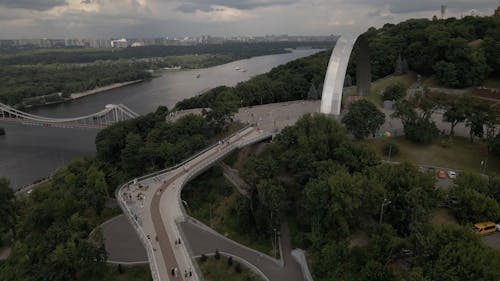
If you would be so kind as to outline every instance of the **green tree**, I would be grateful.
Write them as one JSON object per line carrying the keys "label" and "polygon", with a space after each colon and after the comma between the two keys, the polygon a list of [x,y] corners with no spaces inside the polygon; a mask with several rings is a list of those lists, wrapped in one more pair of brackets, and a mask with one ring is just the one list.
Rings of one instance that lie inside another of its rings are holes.
{"label": "green tree", "polygon": [[426,95],[417,94],[407,100],[401,100],[396,103],[396,109],[391,116],[394,118],[400,118],[403,124],[405,136],[408,139],[418,143],[429,143],[436,139],[439,133],[435,123],[431,119],[432,114],[438,107],[438,103]]}
{"label": "green tree", "polygon": [[375,134],[385,122],[385,116],[375,105],[370,102],[366,100],[360,100],[351,104],[347,113],[342,119],[342,123],[344,123],[347,129],[358,139],[362,139],[370,135],[375,136]]}
{"label": "green tree", "polygon": [[447,104],[445,113],[443,115],[443,121],[450,123],[451,128],[450,129],[450,136],[454,136],[454,129],[457,124],[465,121],[467,116],[468,106],[468,99],[464,97],[460,97],[460,98],[452,100]]}
{"label": "green tree", "polygon": [[219,94],[215,100],[214,104],[211,106],[211,110],[206,114],[208,122],[214,122],[215,126],[219,131],[223,129],[227,122],[232,121],[232,115],[237,112],[239,106],[239,102],[238,97],[230,92],[232,91],[227,90]]}
{"label": "green tree", "polygon": [[391,100],[396,101],[401,99],[405,97],[406,96],[407,88],[403,83],[395,83],[390,85],[384,90],[383,97],[384,100]]}
{"label": "green tree", "polygon": [[469,105],[469,109],[466,114],[466,126],[470,128],[469,132],[470,140],[473,143],[474,137],[483,138],[484,134],[484,127],[486,123],[487,125],[488,119],[488,113],[490,110],[489,105],[481,101],[476,99],[475,102]]}
{"label": "green tree", "polygon": [[129,176],[134,176],[141,175],[144,170],[144,159],[141,151],[144,146],[144,144],[142,139],[139,134],[129,133],[126,138],[126,144],[121,153],[122,160],[121,161],[123,169]]}
{"label": "green tree", "polygon": [[0,221],[0,247],[5,243],[4,239],[4,235],[11,231],[15,231],[15,205],[14,194],[12,190],[9,186],[9,181],[4,178],[0,178],[0,217],[2,218]]}

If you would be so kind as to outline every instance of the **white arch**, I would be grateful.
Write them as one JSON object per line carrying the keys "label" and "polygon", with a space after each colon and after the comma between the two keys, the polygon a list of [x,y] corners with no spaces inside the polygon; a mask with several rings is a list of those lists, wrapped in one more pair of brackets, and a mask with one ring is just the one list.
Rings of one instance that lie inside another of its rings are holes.
{"label": "white arch", "polygon": [[343,87],[350,56],[359,35],[354,36],[341,36],[337,41],[329,62],[322,93],[322,96],[320,112],[327,114],[340,115],[341,103]]}

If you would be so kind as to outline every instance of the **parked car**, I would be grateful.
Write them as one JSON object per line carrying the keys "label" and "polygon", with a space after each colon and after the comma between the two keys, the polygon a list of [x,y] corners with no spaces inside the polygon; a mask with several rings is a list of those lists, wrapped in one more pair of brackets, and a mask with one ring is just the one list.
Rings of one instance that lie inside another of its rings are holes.
{"label": "parked car", "polygon": [[446,172],[443,170],[439,170],[437,176],[439,179],[446,179],[447,177]]}
{"label": "parked car", "polygon": [[498,224],[496,224],[496,230],[500,232],[500,223]]}
{"label": "parked car", "polygon": [[448,177],[451,179],[455,179],[456,177],[456,172],[452,171],[448,171]]}

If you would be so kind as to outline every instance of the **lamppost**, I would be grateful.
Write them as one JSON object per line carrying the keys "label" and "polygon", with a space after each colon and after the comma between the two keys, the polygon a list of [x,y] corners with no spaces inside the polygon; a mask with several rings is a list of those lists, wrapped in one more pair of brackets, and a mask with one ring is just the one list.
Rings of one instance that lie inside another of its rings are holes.
{"label": "lamppost", "polygon": [[386,198],[384,198],[384,200],[381,205],[381,210],[379,220],[379,224],[382,224],[383,215],[384,207],[392,203],[391,202],[391,201]]}
{"label": "lamppost", "polygon": [[276,259],[277,249],[277,235],[276,228],[273,228],[274,234],[274,242],[273,246],[274,250],[274,256]]}
{"label": "lamppost", "polygon": [[483,173],[484,174],[486,170],[487,162],[488,159],[486,157],[486,160],[481,161],[482,174]]}

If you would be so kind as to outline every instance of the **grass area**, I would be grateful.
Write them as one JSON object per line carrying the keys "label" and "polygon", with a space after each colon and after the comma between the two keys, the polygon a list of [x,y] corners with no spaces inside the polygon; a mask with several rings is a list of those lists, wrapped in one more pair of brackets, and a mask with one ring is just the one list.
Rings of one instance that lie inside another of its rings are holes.
{"label": "grass area", "polygon": [[491,78],[486,80],[483,84],[485,87],[492,88],[500,89],[500,77],[496,77],[498,78]]}
{"label": "grass area", "polygon": [[382,96],[383,91],[390,85],[397,83],[402,83],[408,87],[416,81],[416,73],[408,73],[408,74],[397,76],[389,76],[378,80],[371,83],[371,90],[370,95],[366,98],[378,106],[382,106],[383,103]]}
{"label": "grass area", "polygon": [[107,271],[102,278],[90,280],[91,281],[148,281],[152,280],[149,265],[145,264],[147,265],[121,266],[122,273],[119,272],[118,265],[109,265]]}
{"label": "grass area", "polygon": [[236,261],[233,262],[232,266],[228,266],[228,258],[221,256],[218,260],[213,256],[211,257],[207,257],[208,259],[202,263],[200,259],[198,259],[199,265],[205,280],[208,281],[261,281],[262,279],[247,268],[241,265],[241,271],[239,274],[236,270]]}
{"label": "grass area", "polygon": [[273,253],[271,237],[264,237],[257,235],[255,231],[247,231],[249,227],[246,223],[244,228],[237,212],[239,201],[246,200],[223,176],[222,171],[220,167],[214,167],[203,174],[186,185],[182,192],[182,199],[186,200],[189,206],[188,211],[191,216],[201,221],[227,237],[251,248],[272,256]]}
{"label": "grass area", "polygon": [[[467,138],[454,137],[452,143],[449,147],[442,146],[439,141],[427,145],[417,144],[405,139],[404,137],[396,137],[389,139],[385,138],[377,139],[363,140],[363,142],[375,148],[376,152],[384,159],[388,159],[383,153],[383,149],[386,144],[390,142],[396,144],[399,148],[400,152],[390,159],[394,161],[408,161],[416,164],[431,165],[471,171],[480,172],[480,163],[487,158],[487,148],[485,144],[477,140],[472,144]],[[500,160],[491,156],[488,159],[487,172],[498,173],[500,170]]]}
{"label": "grass area", "polygon": [[425,87],[440,87],[438,79],[434,76],[429,76],[431,77],[422,77],[422,85]]}

